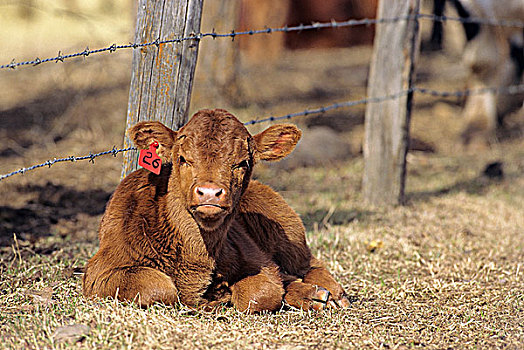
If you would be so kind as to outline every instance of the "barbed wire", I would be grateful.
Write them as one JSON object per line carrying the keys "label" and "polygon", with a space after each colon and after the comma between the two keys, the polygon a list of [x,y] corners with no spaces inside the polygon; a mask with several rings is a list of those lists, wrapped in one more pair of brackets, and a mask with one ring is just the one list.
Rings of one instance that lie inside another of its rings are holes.
{"label": "barbed wire", "polygon": [[495,26],[500,27],[505,27],[524,28],[524,21],[518,20],[495,19],[479,17],[470,17],[466,18],[449,16],[443,15],[439,16],[432,14],[419,14],[414,17],[421,19],[427,19],[438,22],[444,22],[451,21],[463,23],[473,23],[483,25]]}
{"label": "barbed wire", "polygon": [[105,155],[112,154],[115,158],[120,152],[125,152],[131,150],[136,150],[136,147],[131,147],[120,149],[113,147],[113,149],[93,154],[94,153],[84,156],[73,156],[62,158],[54,158],[53,160],[49,160],[43,163],[34,165],[29,167],[25,167],[7,174],[0,175],[0,181],[6,178],[19,174],[24,174],[29,171],[48,166],[49,168],[53,165],[57,163],[64,162],[74,162],[78,161],[87,160],[94,164],[94,160],[98,157]]}
{"label": "barbed wire", "polygon": [[413,91],[412,89],[408,89],[394,94],[378,97],[373,97],[350,101],[337,103],[313,109],[307,109],[301,112],[293,113],[281,116],[272,116],[261,119],[254,119],[243,124],[246,125],[250,125],[262,123],[266,122],[270,122],[282,120],[289,119],[301,116],[305,116],[319,114],[323,114],[331,110],[350,107],[363,104],[383,102],[389,100],[393,100],[406,95]]}
{"label": "barbed wire", "polygon": [[[436,90],[415,86],[397,93],[379,97],[372,97],[351,101],[336,103],[330,105],[312,109],[307,109],[303,111],[279,116],[272,116],[259,119],[253,119],[243,124],[247,126],[260,123],[277,121],[294,118],[299,116],[320,115],[332,110],[344,108],[370,103],[378,103],[396,99],[411,93],[418,93],[427,94],[436,97],[442,97],[446,98],[453,97],[463,97],[491,92],[499,94],[515,94],[524,93],[524,83],[518,85],[514,85],[502,87],[490,87],[452,91],[444,91]],[[29,167],[25,167],[7,174],[0,175],[0,181],[15,175],[24,174],[29,171],[48,166],[49,168],[56,163],[65,162],[73,162],[85,160],[94,163],[94,159],[98,157],[111,154],[115,157],[120,153],[126,152],[132,150],[137,150],[136,146],[120,149],[114,147],[110,150],[78,157],[73,156],[62,158],[54,158],[43,163],[34,165]]]}
{"label": "barbed wire", "polygon": [[44,63],[55,62],[64,62],[64,60],[79,57],[88,57],[89,55],[107,52],[111,53],[123,49],[133,49],[152,46],[158,46],[163,44],[176,43],[193,40],[199,41],[204,38],[209,37],[214,39],[219,38],[230,38],[233,40],[238,36],[280,33],[300,32],[310,30],[316,30],[330,28],[339,28],[355,26],[391,23],[415,19],[426,19],[443,22],[448,21],[458,21],[464,23],[475,23],[495,26],[524,28],[524,21],[497,20],[484,18],[465,18],[442,16],[438,16],[430,14],[416,14],[389,18],[371,19],[373,18],[357,19],[351,19],[344,21],[317,22],[307,25],[301,24],[297,26],[287,26],[276,28],[268,28],[257,30],[249,30],[236,32],[234,29],[229,33],[217,33],[213,30],[212,32],[194,34],[186,37],[164,40],[156,39],[155,41],[143,43],[132,43],[120,45],[115,44],[105,47],[92,50],[87,46],[83,51],[64,55],[59,51],[57,56],[41,59],[37,57],[33,60],[18,62],[14,59],[8,64],[0,65],[0,69],[14,69],[18,67],[31,65],[36,66]]}
{"label": "barbed wire", "polygon": [[363,99],[338,103],[313,109],[307,109],[301,112],[292,113],[281,116],[272,116],[261,119],[254,119],[244,123],[244,125],[251,125],[260,123],[278,121],[303,116],[318,114],[323,114],[331,110],[350,107],[362,104],[383,102],[389,100],[393,100],[413,92],[430,95],[434,97],[441,97],[445,98],[454,97],[458,98],[487,93],[490,92],[500,94],[514,95],[515,94],[524,93],[524,84],[501,87],[488,87],[462,90],[452,91],[443,91],[430,89],[422,87],[414,86],[401,92],[380,97],[370,97]]}
{"label": "barbed wire", "polygon": [[470,89],[454,91],[444,91],[434,90],[426,88],[416,86],[412,86],[410,90],[420,93],[430,95],[436,97],[457,97],[457,98],[488,93],[495,93],[501,95],[513,95],[517,94],[524,93],[524,84],[515,85],[494,87],[489,87]]}
{"label": "barbed wire", "polygon": [[113,52],[120,49],[141,48],[155,45],[157,46],[170,43],[179,43],[192,40],[200,40],[207,37],[215,38],[230,38],[234,40],[237,36],[268,34],[279,32],[299,32],[308,30],[330,28],[335,28],[382,23],[390,23],[409,19],[410,16],[381,19],[367,19],[356,20],[352,19],[345,21],[333,21],[321,23],[319,22],[307,25],[301,24],[297,26],[287,26],[276,28],[268,28],[257,30],[238,31],[233,30],[229,33],[217,33],[213,30],[212,32],[194,34],[186,37],[164,40],[156,39],[155,41],[143,43],[132,43],[121,45],[113,44],[107,47],[91,50],[87,46],[84,51],[78,52],[72,54],[62,55],[60,50],[57,56],[44,59],[36,58],[37,59],[21,62],[15,62],[15,60],[8,64],[1,65],[0,69],[11,68],[13,69],[20,66],[31,65],[35,66],[43,63],[52,62],[62,62],[66,59],[78,57],[86,57],[90,55],[105,52]]}

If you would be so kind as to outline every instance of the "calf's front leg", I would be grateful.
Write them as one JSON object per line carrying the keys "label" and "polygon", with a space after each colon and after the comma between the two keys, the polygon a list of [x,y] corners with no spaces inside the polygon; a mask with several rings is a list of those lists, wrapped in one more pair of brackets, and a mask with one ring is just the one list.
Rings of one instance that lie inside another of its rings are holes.
{"label": "calf's front leg", "polygon": [[135,301],[142,307],[146,307],[156,302],[168,305],[172,305],[179,301],[177,289],[169,276],[162,272],[149,267],[133,266],[113,268],[108,269],[100,273],[92,274],[89,265],[84,276],[83,287],[83,294],[89,297],[113,297],[121,301]]}
{"label": "calf's front leg", "polygon": [[231,303],[239,310],[243,312],[254,313],[264,311],[276,311],[281,309],[284,292],[283,285],[278,272],[278,268],[274,267],[263,267],[259,273],[255,275],[248,276],[233,284],[231,288],[232,293],[231,298]]}

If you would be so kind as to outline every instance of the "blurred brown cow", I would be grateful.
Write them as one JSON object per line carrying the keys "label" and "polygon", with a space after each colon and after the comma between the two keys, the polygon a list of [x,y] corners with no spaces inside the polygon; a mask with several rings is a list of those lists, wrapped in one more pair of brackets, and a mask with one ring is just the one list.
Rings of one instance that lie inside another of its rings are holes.
{"label": "blurred brown cow", "polygon": [[[327,1],[303,0],[291,0],[291,5],[288,14],[288,25],[297,25],[301,23],[308,24],[314,22],[328,22],[332,20],[341,21],[352,19],[375,18],[377,9],[378,0],[331,0]],[[365,44],[372,44],[374,35],[374,26],[357,26],[353,27],[327,29],[320,31],[309,31],[301,33],[289,33],[286,37],[286,46],[292,49],[311,48],[320,48],[343,47]]]}
{"label": "blurred brown cow", "polygon": [[[287,24],[291,26],[316,22],[342,21],[350,19],[375,18],[378,0],[326,0],[322,1],[310,0],[242,0],[242,5],[240,25],[242,30],[282,27]],[[297,49],[343,47],[365,44],[372,44],[374,33],[374,26],[357,26],[344,28],[324,29],[319,31],[309,30],[300,33],[296,32],[284,34],[274,33],[270,35],[260,35],[241,39],[241,46],[250,60],[258,60],[276,58],[284,48]]]}

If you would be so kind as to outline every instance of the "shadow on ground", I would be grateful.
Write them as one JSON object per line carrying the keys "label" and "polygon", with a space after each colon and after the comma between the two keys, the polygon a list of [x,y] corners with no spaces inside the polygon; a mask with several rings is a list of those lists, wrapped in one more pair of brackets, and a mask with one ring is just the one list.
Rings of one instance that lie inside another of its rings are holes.
{"label": "shadow on ground", "polygon": [[14,234],[20,239],[33,242],[42,237],[47,236],[52,234],[53,226],[63,219],[67,220],[71,220],[79,214],[84,214],[90,216],[100,215],[104,212],[105,206],[110,197],[111,193],[98,189],[83,191],[79,191],[71,187],[48,183],[43,186],[38,185],[20,186],[18,191],[25,194],[34,193],[35,195],[34,199],[30,200],[21,208],[16,208],[8,206],[0,206],[0,246],[8,246],[12,244]]}
{"label": "shadow on ground", "polygon": [[490,179],[484,176],[480,176],[471,179],[457,182],[455,184],[431,191],[424,191],[409,193],[406,194],[406,201],[409,203],[424,201],[426,201],[433,197],[438,197],[450,194],[464,192],[468,194],[479,195],[484,195],[489,191],[492,186],[499,184],[505,180],[501,178]]}
{"label": "shadow on ground", "polygon": [[329,226],[338,225],[345,225],[355,220],[360,220],[371,216],[375,213],[371,211],[345,210],[339,210],[320,209],[309,212],[300,215],[305,227],[307,231],[326,228]]}
{"label": "shadow on ground", "polygon": [[0,110],[0,136],[4,141],[0,147],[0,157],[7,157],[19,154],[34,144],[44,144],[48,142],[57,142],[67,137],[70,132],[76,129],[85,122],[85,115],[75,114],[65,120],[61,117],[71,108],[89,97],[96,97],[114,90],[127,88],[127,83],[118,83],[105,87],[95,87],[84,89],[60,89],[52,90],[44,95],[29,102],[25,101],[18,105],[5,110]]}

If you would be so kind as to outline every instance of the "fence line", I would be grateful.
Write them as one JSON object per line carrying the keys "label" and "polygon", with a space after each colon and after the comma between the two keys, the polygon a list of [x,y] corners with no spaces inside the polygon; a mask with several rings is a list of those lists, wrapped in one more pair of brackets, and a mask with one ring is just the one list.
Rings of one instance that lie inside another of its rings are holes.
{"label": "fence line", "polygon": [[305,116],[317,114],[323,114],[331,110],[343,108],[369,103],[374,103],[383,102],[389,100],[393,100],[406,95],[413,91],[412,89],[408,89],[394,94],[380,97],[374,97],[357,100],[338,103],[313,109],[306,109],[305,111],[293,113],[277,117],[273,116],[261,119],[254,119],[243,124],[246,125],[251,125],[265,122],[269,122],[283,120],[301,116]]}
{"label": "fence line", "polygon": [[[385,96],[368,98],[344,102],[337,103],[313,109],[307,109],[301,112],[292,113],[281,116],[272,116],[259,119],[253,119],[243,124],[247,126],[255,124],[289,119],[301,116],[317,115],[321,115],[331,110],[346,108],[358,105],[370,103],[377,103],[396,99],[411,93],[416,93],[427,94],[436,97],[463,97],[491,92],[499,94],[515,94],[524,93],[524,84],[501,87],[489,87],[483,88],[452,91],[444,91],[436,90],[415,86],[397,93]],[[0,175],[0,181],[15,175],[24,174],[29,171],[48,166],[49,168],[56,163],[65,162],[74,162],[84,160],[94,163],[94,159],[101,156],[110,154],[115,157],[120,153],[126,152],[132,150],[137,150],[133,147],[119,149],[113,147],[112,149],[94,154],[90,153],[84,156],[73,156],[61,158],[57,158],[38,164],[29,167],[25,167],[7,174]]]}
{"label": "fence line", "polygon": [[426,88],[416,86],[412,86],[411,90],[419,93],[426,94],[437,97],[464,97],[492,92],[501,95],[513,95],[517,94],[524,93],[524,84],[515,85],[494,87],[489,87],[470,89],[461,90],[455,91],[444,91],[434,90]]}
{"label": "fence line", "polygon": [[17,62],[14,60],[8,64],[0,65],[0,69],[10,68],[13,69],[20,66],[31,65],[35,66],[43,63],[52,62],[62,62],[66,59],[78,57],[86,57],[90,55],[105,52],[113,52],[120,49],[138,48],[171,43],[179,43],[192,40],[200,40],[207,37],[215,38],[229,38],[233,39],[238,36],[248,35],[269,34],[279,32],[298,32],[315,29],[336,28],[364,25],[368,25],[380,23],[392,23],[409,19],[405,16],[403,17],[384,19],[366,19],[356,20],[352,19],[345,21],[335,21],[320,23],[313,23],[309,25],[300,25],[290,27],[286,26],[278,28],[267,28],[259,30],[254,30],[238,31],[233,30],[229,33],[216,33],[214,30],[209,33],[200,33],[185,37],[166,40],[161,40],[159,38],[152,42],[140,43],[131,43],[123,45],[119,45],[113,44],[107,47],[91,50],[87,46],[84,51],[78,52],[72,54],[62,55],[60,50],[57,56],[44,59],[37,58],[33,60],[21,62]]}
{"label": "fence line", "polygon": [[423,19],[430,20],[438,22],[444,22],[451,21],[463,23],[474,23],[476,24],[493,26],[504,27],[524,28],[524,21],[515,20],[495,19],[476,17],[470,17],[466,18],[447,16],[445,15],[439,16],[432,14],[422,14],[422,13],[415,16],[418,19]]}
{"label": "fence line", "polygon": [[[451,21],[456,21],[464,23],[475,23],[496,26],[524,28],[524,21],[497,20],[482,18],[463,18],[443,16],[438,16],[430,14],[417,14],[392,18],[351,20],[343,21],[335,21],[320,23],[313,23],[308,25],[288,26],[277,28],[267,28],[260,30],[250,30],[218,34],[213,29],[212,33],[199,33],[185,37],[167,40],[158,39],[152,42],[142,43],[130,43],[126,45],[112,45],[107,47],[91,50],[87,46],[84,51],[71,54],[62,55],[60,50],[57,56],[44,59],[37,58],[31,61],[17,62],[13,60],[10,64],[0,65],[0,69],[11,68],[30,65],[34,66],[49,62],[62,62],[66,59],[77,57],[86,57],[90,55],[105,52],[113,52],[120,49],[138,48],[142,47],[194,40],[198,41],[205,37],[218,38],[230,38],[234,40],[236,36],[266,34],[281,32],[300,32],[306,30],[349,27],[354,26],[388,23],[394,23],[414,19],[424,19],[442,22]],[[369,103],[375,103],[393,100],[411,93],[427,94],[436,97],[464,97],[476,94],[481,94],[490,92],[500,94],[513,94],[524,93],[524,84],[501,87],[490,87],[475,89],[469,89],[457,91],[441,91],[415,86],[391,95],[367,98],[337,103],[313,109],[307,109],[303,111],[280,116],[272,116],[248,121],[243,124],[248,125],[289,119],[301,116],[316,115],[321,115],[329,111]],[[0,181],[12,176],[25,173],[29,171],[63,162],[72,162],[87,160],[93,163],[96,158],[105,155],[111,154],[115,157],[120,153],[137,149],[133,147],[118,149],[114,147],[110,150],[83,156],[73,156],[62,158],[58,158],[5,174],[0,176]]]}
{"label": "fence line", "polygon": [[291,27],[287,26],[276,28],[267,28],[259,30],[249,30],[237,32],[233,30],[229,33],[216,33],[214,30],[209,33],[200,33],[185,37],[166,40],[161,40],[158,37],[154,42],[138,43],[132,43],[121,45],[113,44],[107,47],[92,50],[87,46],[83,51],[64,55],[59,51],[57,56],[43,59],[37,57],[33,60],[18,62],[14,59],[8,64],[0,65],[0,69],[14,69],[18,67],[30,65],[35,66],[45,63],[53,62],[57,63],[69,59],[77,57],[88,57],[89,55],[107,52],[111,53],[123,49],[134,49],[138,48],[171,43],[180,43],[185,41],[194,40],[199,41],[204,38],[209,37],[214,39],[219,38],[230,38],[234,40],[236,36],[280,33],[299,32],[307,30],[316,30],[330,28],[337,28],[388,23],[394,23],[414,19],[427,19],[440,22],[451,21],[456,21],[464,23],[475,23],[494,26],[524,28],[524,21],[495,20],[484,18],[465,18],[442,16],[438,16],[430,14],[418,14],[391,18],[372,19],[368,18],[356,20],[352,19],[342,21],[318,22],[307,25],[302,24]]}
{"label": "fence line", "polygon": [[49,160],[43,163],[37,164],[29,167],[25,167],[7,174],[0,175],[0,181],[6,178],[19,174],[24,174],[29,171],[47,166],[50,168],[54,164],[62,162],[74,162],[83,160],[87,160],[94,164],[94,159],[101,156],[111,154],[115,157],[119,154],[117,153],[125,152],[131,150],[136,150],[136,148],[132,147],[120,149],[116,149],[114,146],[113,149],[93,154],[94,153],[89,153],[89,155],[83,156],[73,156],[62,158],[54,158],[53,160]]}

